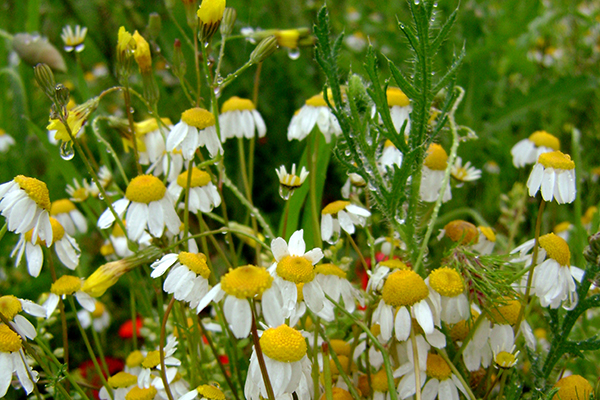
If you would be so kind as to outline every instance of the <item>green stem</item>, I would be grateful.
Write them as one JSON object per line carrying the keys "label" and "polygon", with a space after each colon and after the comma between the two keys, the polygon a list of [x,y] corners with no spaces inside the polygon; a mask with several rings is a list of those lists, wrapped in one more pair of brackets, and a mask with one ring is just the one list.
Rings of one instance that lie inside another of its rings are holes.
{"label": "green stem", "polygon": [[[313,130],[312,134],[314,142],[314,148],[307,148],[307,154],[309,158],[310,171],[309,176],[309,186],[312,221],[315,248],[316,247],[322,248],[322,242],[320,229],[318,204],[317,203],[317,194],[316,183],[318,163],[318,152],[319,136],[322,134],[317,130]],[[307,142],[307,146],[310,146],[310,142]]]}
{"label": "green stem", "polygon": [[189,203],[191,183],[192,176],[193,170],[192,172],[193,166],[193,157],[189,162],[187,172],[187,177],[185,190],[184,211],[184,230],[183,239],[185,240],[184,245],[185,250],[189,250],[188,246],[189,226]]}
{"label": "green stem", "polygon": [[100,358],[101,364],[106,374],[106,376],[110,376],[110,372],[107,365],[102,347],[98,334],[92,324],[91,330],[92,334],[92,338]]}
{"label": "green stem", "polygon": [[312,354],[313,358],[311,373],[312,379],[313,379],[314,399],[320,399],[319,382],[319,376],[318,353],[318,340],[319,334],[320,318],[317,316],[313,316],[314,324],[314,333],[313,350]]}
{"label": "green stem", "polygon": [[264,359],[262,350],[260,344],[256,324],[256,313],[254,305],[251,300],[252,320],[251,331],[256,355],[259,365],[269,400],[275,400],[274,394]]}
{"label": "green stem", "polygon": [[159,350],[161,370],[160,371],[161,379],[163,383],[165,391],[169,400],[174,400],[166,374],[165,357],[164,347],[165,343],[166,330],[166,326],[168,319],[170,313],[176,300],[172,297],[165,311],[162,321],[160,333],[159,346]]}
{"label": "green stem", "polygon": [[[419,361],[418,348],[415,333],[415,324],[413,323],[411,327],[410,336],[413,354],[414,369],[415,381],[415,400],[421,400],[421,379]],[[388,389],[391,391],[394,391],[396,387],[392,386]]]}
{"label": "green stem", "polygon": [[128,80],[125,80],[125,88],[123,92],[125,110],[129,125],[129,129],[133,145],[134,157],[137,171],[138,175],[142,175],[143,173],[141,165],[139,161],[139,153],[137,143],[137,137],[134,125],[132,110],[130,93],[129,90],[129,84]]}
{"label": "green stem", "polygon": [[[68,328],[64,303],[62,296],[59,296],[59,311],[61,319],[62,334],[63,344],[63,358],[68,372],[70,370],[69,351]],[[46,260],[47,260],[51,275],[53,283],[56,282],[57,278],[52,255],[48,248],[44,246],[43,248]]]}
{"label": "green stem", "polygon": [[[333,400],[332,387],[332,380],[330,364],[329,360],[330,350],[329,345],[325,346],[322,352],[323,358],[322,357],[323,363],[323,376],[324,382],[325,396],[326,400]],[[317,337],[315,337],[315,344],[317,341]]]}
{"label": "green stem", "polygon": [[134,351],[138,349],[137,324],[136,297],[133,290],[133,284],[130,288],[130,299],[131,309],[132,333],[132,337]]}
{"label": "green stem", "polygon": [[92,130],[97,138],[106,148],[109,153],[110,153],[118,168],[122,178],[126,185],[129,185],[129,180],[124,170],[119,157],[112,146],[100,133],[98,125],[98,121],[102,119],[103,120],[107,120],[108,118],[104,116],[97,116],[92,122]]}
{"label": "green stem", "polygon": [[444,360],[462,384],[470,399],[473,400],[477,400],[471,389],[469,383],[467,383],[460,372],[449,358],[445,349],[442,349],[437,352]]}
{"label": "green stem", "polygon": [[0,241],[2,240],[7,231],[7,221],[5,221],[5,222],[1,229],[0,230]]}

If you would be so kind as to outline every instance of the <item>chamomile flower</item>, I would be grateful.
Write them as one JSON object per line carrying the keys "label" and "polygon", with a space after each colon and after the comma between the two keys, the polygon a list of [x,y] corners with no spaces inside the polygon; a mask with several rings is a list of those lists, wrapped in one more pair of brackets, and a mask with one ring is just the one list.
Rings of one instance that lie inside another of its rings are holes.
{"label": "chamomile flower", "polygon": [[225,400],[226,398],[223,392],[216,386],[203,384],[198,386],[198,387],[180,397],[179,400],[190,400],[198,398],[201,400]]}
{"label": "chamomile flower", "polygon": [[429,378],[422,391],[422,396],[423,400],[433,400],[438,397],[441,400],[459,400],[459,389],[466,398],[467,394],[462,384],[453,372],[450,367],[440,355],[429,353],[427,357],[427,365],[426,373]]}
{"label": "chamomile flower", "polygon": [[571,203],[575,200],[576,190],[575,165],[570,156],[559,151],[555,151],[541,154],[538,159],[531,173],[527,182],[527,186],[529,190],[529,195],[535,197],[538,191],[541,187],[542,198],[546,201],[556,200],[558,204]]}
{"label": "chamomile flower", "polygon": [[[312,381],[310,376],[311,364],[307,356],[307,345],[305,339],[300,332],[284,324],[276,328],[270,328],[263,332],[260,341],[267,372],[269,376],[275,398],[296,392],[299,398],[308,398],[300,395],[310,396],[311,383]],[[259,400],[268,397],[256,354],[254,349],[251,358],[244,390],[245,397],[250,400]]]}
{"label": "chamomile flower", "polygon": [[26,393],[29,394],[33,391],[34,384],[38,379],[38,373],[30,368],[26,361],[25,355],[22,349],[22,341],[18,334],[4,324],[0,324],[0,397],[4,397],[8,389],[11,384],[13,373],[16,373],[19,381]]}
{"label": "chamomile flower", "polygon": [[552,399],[553,400],[580,400],[589,399],[591,394],[594,393],[594,389],[590,383],[585,378],[580,375],[572,375],[561,378],[553,387],[559,389]]}
{"label": "chamomile flower", "polygon": [[[482,317],[482,319],[479,323],[467,344],[462,355],[465,365],[469,371],[476,371],[482,366],[487,369],[492,360],[492,353],[488,342],[491,331],[491,322],[486,318]],[[450,328],[450,338],[460,346],[469,334],[480,314],[477,310],[471,310],[471,318],[466,320],[460,321]]]}
{"label": "chamomile flower", "polygon": [[518,169],[528,164],[532,164],[536,162],[541,154],[554,151],[560,150],[560,141],[554,136],[545,131],[535,131],[529,138],[521,140],[510,150],[513,157],[513,163]]}
{"label": "chamomile flower", "polygon": [[250,139],[255,137],[255,130],[259,138],[265,137],[266,131],[266,126],[260,114],[251,100],[234,96],[223,103],[219,120],[221,129],[222,141],[224,142],[228,139],[233,137]]}
{"label": "chamomile flower", "polygon": [[[77,243],[64,229],[60,223],[55,218],[51,217],[50,221],[52,228],[52,240],[51,245],[53,245],[59,260],[69,269],[73,270],[79,265],[80,250]],[[39,276],[44,260],[41,243],[49,247],[47,243],[38,239],[35,243],[31,243],[33,230],[21,235],[21,236],[10,257],[16,256],[15,266],[19,266],[23,255],[25,252],[29,274],[34,277]]]}
{"label": "chamomile flower", "polygon": [[172,128],[167,138],[166,145],[167,151],[171,152],[176,149],[181,151],[185,160],[191,160],[199,147],[205,146],[207,149],[211,158],[224,152],[215,127],[215,119],[213,114],[204,108],[195,107],[182,112],[181,121]]}
{"label": "chamomile flower", "polygon": [[379,262],[374,270],[370,271],[369,281],[366,288],[367,293],[373,291],[380,292],[383,287],[385,280],[390,273],[395,269],[407,270],[409,269],[404,262],[398,259],[390,259]]}
{"label": "chamomile flower", "polygon": [[82,202],[86,200],[90,195],[90,193],[86,186],[86,181],[82,186],[74,177],[73,181],[73,185],[66,184],[66,191],[69,196],[69,200],[73,202]]}
{"label": "chamomile flower", "polygon": [[279,192],[280,196],[285,200],[289,199],[295,190],[299,188],[303,184],[309,173],[303,165],[299,175],[296,175],[296,164],[292,164],[292,168],[289,174],[285,166],[281,165],[276,171],[280,183]]}
{"label": "chamomile flower", "polygon": [[150,266],[154,269],[150,276],[155,279],[163,275],[167,269],[172,268],[164,282],[163,287],[165,292],[174,294],[175,299],[180,301],[189,302],[191,308],[195,308],[203,297],[207,294],[209,289],[208,278],[210,274],[210,270],[206,262],[206,256],[201,253],[180,252],[178,255],[173,253],[165,255]]}
{"label": "chamomile flower", "polygon": [[440,316],[442,321],[452,324],[468,318],[470,314],[470,306],[469,301],[465,293],[465,287],[463,279],[457,271],[448,267],[441,267],[432,271],[426,280],[426,282],[432,290],[431,296],[437,302],[441,304],[441,311]]}
{"label": "chamomile flower", "polygon": [[20,314],[23,311],[30,315],[43,318],[46,314],[43,307],[29,300],[18,298],[12,295],[0,296],[0,313],[5,319],[9,321],[10,326],[20,335],[29,339],[34,339],[37,335],[36,329],[25,317]]}
{"label": "chamomile flower", "polygon": [[324,240],[330,243],[335,243],[339,238],[342,229],[349,234],[355,233],[355,225],[364,226],[367,219],[371,214],[368,210],[350,203],[349,201],[340,201],[331,202],[322,210],[321,225],[321,235]]}
{"label": "chamomile flower", "polygon": [[64,298],[68,295],[74,295],[79,304],[85,309],[90,312],[94,312],[96,308],[96,301],[87,292],[83,291],[84,280],[78,277],[69,275],[63,275],[51,285],[50,293],[46,301],[43,305],[46,312],[46,317],[49,318],[56,308],[59,302],[59,298]]}
{"label": "chamomile flower", "polygon": [[415,272],[411,270],[396,270],[388,276],[383,286],[382,297],[372,317],[372,322],[381,325],[381,337],[386,341],[390,339],[394,330],[397,341],[405,341],[409,337],[412,325],[412,318],[415,318],[423,330],[427,334],[433,333],[435,325],[439,325],[439,308],[430,297],[430,292],[424,280]]}
{"label": "chamomile flower", "polygon": [[[448,155],[444,149],[438,144],[432,143],[428,150],[424,161],[424,165],[422,169],[422,173],[420,189],[420,199],[426,202],[435,202],[438,198],[441,190],[447,164]],[[449,181],[448,184],[443,190],[443,202],[450,200],[452,196],[451,194]]]}
{"label": "chamomile flower", "polygon": [[495,364],[500,368],[507,369],[512,367],[517,363],[518,359],[519,351],[515,352],[515,343],[514,332],[510,325],[495,325],[490,334],[490,344],[493,354]]}
{"label": "chamomile flower", "polygon": [[8,151],[9,148],[15,144],[15,142],[14,138],[6,133],[4,129],[0,129],[0,153],[4,153]]}
{"label": "chamomile flower", "polygon": [[[181,222],[173,206],[173,201],[165,186],[159,179],[152,175],[140,175],[130,181],[125,194],[125,198],[119,200],[113,203],[113,207],[120,218],[127,211],[126,217],[127,223],[127,233],[129,238],[134,241],[138,241],[142,236],[146,227],[153,237],[161,237],[166,226],[169,232],[175,235],[179,233]],[[98,224],[99,229],[106,229],[114,222],[115,218],[111,211],[108,209],[99,217]]]}
{"label": "chamomile flower", "polygon": [[[134,254],[128,247],[128,240],[124,232],[119,224],[115,224],[110,235],[109,236],[109,240],[104,244],[110,247],[118,258],[124,258],[130,256]],[[142,235],[138,241],[139,247],[140,250],[148,247],[151,243],[152,238],[147,232],[143,232]],[[107,247],[106,250],[108,254],[112,254]],[[127,221],[123,220],[124,225],[127,226]]]}
{"label": "chamomile flower", "polygon": [[[114,400],[126,400],[126,396],[133,387],[137,385],[137,376],[128,372],[121,371],[114,375],[108,378],[107,382],[109,386],[113,389],[113,394]],[[111,398],[105,386],[102,386],[98,394],[101,400],[110,400]]]}
{"label": "chamomile flower", "polygon": [[[189,393],[189,384],[182,376],[179,372],[177,367],[166,368],[166,376],[169,387],[172,395],[179,400],[186,399],[182,397]],[[158,391],[157,396],[158,399],[165,400],[169,398],[166,392],[162,377],[155,377],[150,386],[153,387]]]}
{"label": "chamomile flower", "polygon": [[91,312],[85,309],[80,310],[77,314],[77,316],[83,328],[86,329],[92,326],[95,331],[100,332],[104,331],[109,327],[111,319],[109,313],[104,304],[99,301],[95,301],[95,309]]}
{"label": "chamomile flower", "polygon": [[[212,211],[214,207],[218,207],[222,201],[216,186],[212,183],[210,175],[206,172],[193,166],[190,181],[189,204],[189,210],[195,214],[200,211],[206,213]],[[187,186],[189,170],[180,174],[177,179],[170,183],[168,189],[174,199],[178,199],[181,193]]]}
{"label": "chamomile flower", "polygon": [[394,87],[388,87],[386,94],[388,105],[390,109],[391,118],[395,129],[399,133],[405,122],[406,122],[406,127],[404,132],[405,136],[409,135],[411,123],[410,122],[410,114],[412,110],[412,106],[410,105],[410,101],[407,96],[403,93],[401,89]]}
{"label": "chamomile flower", "polygon": [[[140,160],[140,164],[145,165],[155,163],[165,153],[165,139],[161,130],[161,128],[155,118],[150,118],[143,121],[135,123],[134,125]],[[171,121],[164,117],[161,122],[169,131],[172,125]],[[127,143],[125,147],[126,151],[132,146],[132,140],[124,140],[124,144]]]}
{"label": "chamomile flower", "polygon": [[390,388],[389,387],[386,370],[382,369],[376,373],[371,375],[371,389],[373,393],[373,400],[389,400],[391,397],[389,393]]}
{"label": "chamomile flower", "polygon": [[[513,298],[503,298],[505,299],[500,299],[492,305],[488,307],[489,317],[494,324],[499,325],[505,325],[514,326],[518,322],[522,307],[521,301]],[[519,328],[519,330],[523,335],[526,345],[532,349],[536,349],[535,337],[532,329],[525,319],[522,319]]]}
{"label": "chamomile flower", "polygon": [[[158,349],[153,351],[149,351],[141,364],[142,368],[138,376],[137,383],[139,387],[147,389],[152,387],[151,382],[154,378],[153,374],[157,373],[156,369],[160,369],[160,354]],[[164,360],[165,366],[179,366],[182,362],[173,356],[177,349],[178,340],[171,334],[167,339],[167,343],[164,348]]]}
{"label": "chamomile flower", "polygon": [[51,204],[47,187],[45,183],[36,179],[18,175],[11,181],[0,185],[0,214],[6,218],[9,231],[20,234],[33,230],[32,235],[30,239],[31,243],[36,243],[38,237],[46,242],[48,248],[52,243],[52,227],[50,223],[49,214]]}
{"label": "chamomile flower", "polygon": [[476,227],[476,226],[469,222],[462,220],[454,220],[445,225],[438,236],[438,240],[440,240],[444,237],[448,237],[452,242],[459,243],[462,245],[472,245],[477,243],[479,238],[479,232]]}
{"label": "chamomile flower", "polygon": [[84,42],[87,32],[87,27],[83,27],[83,28],[76,24],[75,30],[69,25],[65,25],[62,30],[61,37],[65,45],[64,49],[66,52],[70,52],[74,50],[75,52],[79,52],[83,51],[85,46],[83,42]]}
{"label": "chamomile flower", "polygon": [[78,232],[83,233],[87,232],[87,221],[85,217],[76,207],[70,199],[61,199],[53,202],[51,206],[50,215],[58,221],[69,235],[74,235]]}
{"label": "chamomile flower", "polygon": [[266,269],[251,265],[246,265],[231,270],[222,277],[220,282],[202,299],[196,311],[201,312],[211,301],[219,302],[224,296],[223,312],[231,330],[236,338],[245,338],[250,334],[252,315],[249,299],[262,299],[261,304],[264,318],[268,324],[282,322],[284,318],[281,310],[282,302],[278,292],[271,290],[273,278]]}
{"label": "chamomile flower", "polygon": [[346,279],[346,272],[339,267],[333,264],[320,264],[315,267],[315,278],[323,290],[322,291],[338,303],[340,296],[343,300],[344,304],[346,310],[351,313],[356,309],[356,304],[357,300],[360,304],[364,303],[359,291]]}
{"label": "chamomile flower", "polygon": [[477,180],[481,178],[481,170],[478,169],[472,166],[469,160],[464,166],[463,166],[461,157],[457,157],[453,166],[451,170],[451,176],[458,182],[455,187],[460,187],[466,182],[471,182]]}
{"label": "chamomile flower", "polygon": [[135,385],[130,388],[125,397],[125,400],[134,400],[132,399],[141,400],[155,400],[160,399],[158,396],[158,391],[154,386],[150,385],[147,387],[140,387],[139,385]]}
{"label": "chamomile flower", "polygon": [[[327,143],[331,141],[332,134],[336,136],[341,135],[341,128],[337,119],[333,114],[326,103],[322,93],[320,93],[305,101],[305,105],[293,116],[288,128],[288,132],[287,136],[290,141],[293,139],[302,140],[311,132],[316,124],[324,136]],[[328,96],[331,102],[332,101],[330,92]]]}
{"label": "chamomile flower", "polygon": [[483,255],[488,255],[492,253],[496,242],[496,236],[492,228],[483,226],[478,226],[479,236],[477,241],[473,246],[472,244],[472,249],[478,252]]}

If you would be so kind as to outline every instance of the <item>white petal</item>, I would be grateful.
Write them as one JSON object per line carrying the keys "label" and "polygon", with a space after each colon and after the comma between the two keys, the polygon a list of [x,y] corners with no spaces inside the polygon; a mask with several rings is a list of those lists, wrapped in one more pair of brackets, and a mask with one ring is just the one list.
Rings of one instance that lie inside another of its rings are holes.
{"label": "white petal", "polygon": [[527,182],[527,186],[529,190],[529,196],[535,197],[541,185],[544,174],[544,167],[540,164],[536,164],[532,170]]}
{"label": "white petal", "polygon": [[277,262],[281,261],[284,257],[289,256],[290,254],[288,250],[288,246],[284,239],[280,237],[278,237],[271,242],[271,250]]}
{"label": "white petal", "polygon": [[297,256],[303,256],[305,252],[305,243],[303,237],[303,228],[293,233],[289,241],[288,247],[290,255]]}
{"label": "white petal", "polygon": [[396,339],[402,342],[403,341],[407,340],[410,334],[411,326],[411,318],[408,309],[405,307],[401,307],[396,314],[395,318],[395,322],[394,326]]}
{"label": "white petal", "polygon": [[304,299],[307,305],[312,311],[316,313],[320,311],[323,307],[324,303],[324,295],[323,291],[321,287],[316,280],[304,284],[303,291]]}
{"label": "white petal", "polygon": [[549,201],[553,200],[554,189],[556,176],[555,172],[553,168],[545,168],[542,180],[541,185],[542,196],[544,200]]}
{"label": "white petal", "polygon": [[433,315],[429,306],[426,301],[423,300],[413,305],[414,316],[417,320],[425,333],[429,334],[433,333],[434,328]]}
{"label": "white petal", "polygon": [[25,245],[28,270],[29,274],[34,277],[38,277],[40,273],[43,263],[43,253],[42,249],[40,245],[34,245],[29,242],[28,241]]}
{"label": "white petal", "polygon": [[164,215],[162,211],[162,204],[158,201],[153,201],[148,204],[148,226],[150,234],[155,237],[161,237],[164,229]]}

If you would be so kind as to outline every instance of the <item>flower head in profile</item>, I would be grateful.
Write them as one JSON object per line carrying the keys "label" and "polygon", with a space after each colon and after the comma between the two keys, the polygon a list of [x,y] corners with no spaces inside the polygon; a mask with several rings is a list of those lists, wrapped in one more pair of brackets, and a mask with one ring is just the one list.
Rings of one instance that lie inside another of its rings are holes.
{"label": "flower head in profile", "polygon": [[74,52],[79,52],[83,51],[85,47],[84,42],[87,32],[87,27],[82,27],[77,24],[74,31],[70,25],[66,25],[62,30],[61,37],[65,45],[63,49],[67,52],[76,51]]}
{"label": "flower head in profile", "polygon": [[67,199],[60,199],[52,202],[50,213],[63,227],[68,234],[72,236],[78,232],[83,233],[87,232],[87,221],[84,215],[79,211],[71,200]]}
{"label": "flower head in profile", "polygon": [[70,275],[64,275],[51,284],[50,294],[43,306],[47,317],[49,318],[57,307],[60,298],[64,298],[68,295],[74,295],[79,304],[85,309],[90,312],[94,312],[96,308],[96,301],[84,289],[84,279]]}
{"label": "flower head in profile", "polygon": [[[214,207],[218,207],[222,201],[216,186],[212,183],[210,175],[206,172],[195,167],[191,169],[189,200],[189,210],[194,213],[202,212],[206,213],[212,211]],[[189,170],[180,174],[177,179],[170,183],[168,189],[175,199],[179,198],[182,191],[187,187]]]}
{"label": "flower head in profile", "polygon": [[443,357],[437,354],[430,353],[427,355],[426,372],[428,378],[429,378],[423,389],[423,397],[432,400],[438,397],[440,400],[451,399],[458,399],[459,395],[458,391],[460,390],[464,396],[467,396],[466,390],[456,375],[452,371],[450,367]]}
{"label": "flower head in profile", "polygon": [[34,384],[38,379],[38,373],[30,368],[26,360],[25,355],[22,349],[22,340],[17,333],[8,326],[0,322],[0,397],[4,397],[11,384],[12,378],[15,373],[26,394],[30,394],[33,390]]}
{"label": "flower head in profile", "polygon": [[[332,134],[337,136],[342,133],[338,121],[329,108],[324,98],[322,92],[306,100],[305,104],[293,117],[288,127],[288,140],[296,139],[303,140],[313,129],[317,125],[319,129],[324,136],[327,143],[331,141]],[[330,92],[328,92],[328,98],[332,101]]]}
{"label": "flower head in profile", "polygon": [[221,130],[221,138],[223,142],[232,137],[251,139],[255,136],[255,131],[260,139],[266,135],[266,126],[262,117],[251,100],[234,96],[224,102],[221,109],[221,114],[219,118]]}
{"label": "flower head in profile", "polygon": [[348,201],[343,201],[339,200],[328,204],[321,212],[321,233],[323,240],[333,244],[338,241],[342,229],[349,234],[355,233],[355,225],[364,226],[371,214],[367,209],[352,204]]}
{"label": "flower head in profile", "polygon": [[572,161],[570,156],[559,151],[554,151],[541,154],[538,159],[528,179],[527,184],[530,196],[535,197],[541,187],[542,198],[546,201],[556,200],[558,204],[571,203],[575,200],[576,190],[575,163]]}
{"label": "flower head in profile", "polygon": [[465,292],[465,285],[462,276],[454,269],[447,267],[441,267],[432,271],[426,280],[427,284],[432,290],[431,297],[438,297],[435,301],[439,303],[441,307],[440,317],[442,321],[452,324],[468,319],[470,315],[470,304]]}
{"label": "flower head in profile", "polygon": [[209,153],[210,157],[214,157],[218,154],[222,154],[223,150],[215,126],[215,119],[213,114],[206,109],[195,107],[182,112],[181,121],[172,128],[167,138],[166,145],[166,149],[171,152],[176,149],[182,152],[184,159],[189,160],[193,158],[194,154],[199,147],[205,146]]}
{"label": "flower head in profile", "polygon": [[541,154],[560,150],[560,140],[546,131],[536,131],[526,139],[521,140],[510,150],[513,157],[513,164],[518,168],[524,167],[526,165],[535,163]]}
{"label": "flower head in profile", "polygon": [[0,296],[0,314],[9,322],[10,328],[17,332],[21,336],[30,339],[34,339],[37,335],[36,329],[28,319],[21,315],[21,312],[24,312],[35,317],[46,317],[45,309],[41,306],[29,300],[17,298],[15,295],[6,295],[4,296]]}
{"label": "flower head in profile", "polygon": [[[448,156],[446,152],[440,144],[432,143],[427,151],[422,170],[422,175],[420,189],[420,195],[422,201],[429,202],[435,202],[440,194],[447,164]],[[452,198],[449,181],[448,184],[443,190],[443,201],[446,202]]]}
{"label": "flower head in profile", "polygon": [[203,0],[197,12],[197,15],[200,21],[200,29],[199,36],[202,42],[207,43],[218,29],[224,14],[226,4],[226,0]]}
{"label": "flower head in profile", "polygon": [[289,199],[289,198],[297,188],[298,188],[302,185],[309,174],[305,167],[302,167],[299,175],[296,174],[296,164],[293,164],[290,173],[288,173],[285,166],[281,165],[276,171],[277,177],[278,175],[280,185],[279,190],[280,196],[285,200]]}

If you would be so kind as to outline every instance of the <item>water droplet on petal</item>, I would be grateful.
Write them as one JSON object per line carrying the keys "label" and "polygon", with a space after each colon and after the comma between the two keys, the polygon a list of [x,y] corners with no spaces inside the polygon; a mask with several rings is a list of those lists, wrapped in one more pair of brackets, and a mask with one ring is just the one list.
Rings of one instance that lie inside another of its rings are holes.
{"label": "water droplet on petal", "polygon": [[75,154],[74,152],[73,145],[72,141],[65,141],[67,142],[62,142],[60,146],[60,154],[61,158],[68,161],[73,159]]}

